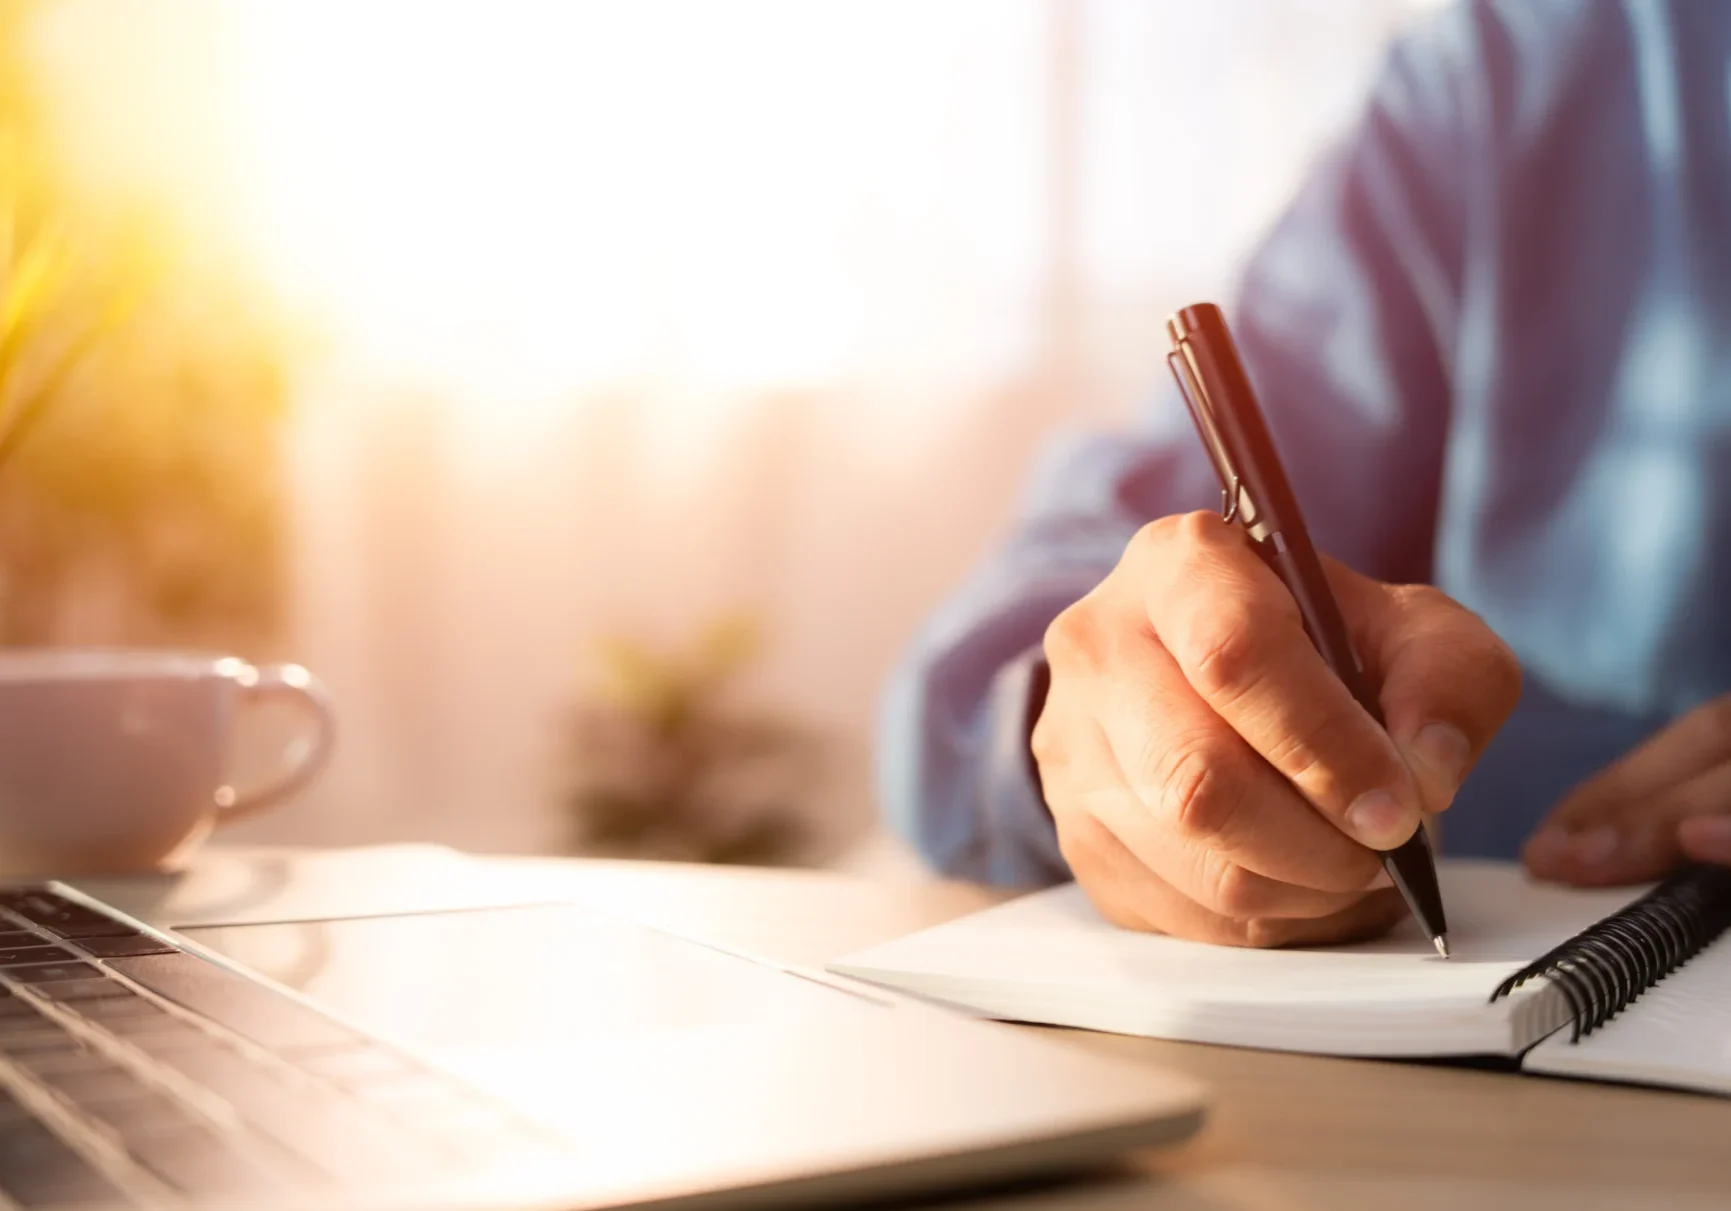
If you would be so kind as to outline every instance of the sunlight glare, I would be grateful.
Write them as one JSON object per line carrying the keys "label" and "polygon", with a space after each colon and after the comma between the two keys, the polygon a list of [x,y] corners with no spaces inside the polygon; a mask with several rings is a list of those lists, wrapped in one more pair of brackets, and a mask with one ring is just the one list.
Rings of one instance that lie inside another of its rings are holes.
{"label": "sunlight glare", "polygon": [[[849,302],[824,252],[834,244],[833,213],[757,201],[806,191],[798,148],[823,141],[826,108],[786,105],[789,70],[750,45],[767,27],[821,34],[823,22],[795,4],[461,4],[240,0],[228,24],[235,91],[257,239],[273,279],[331,316],[333,326],[365,361],[439,385],[525,398],[644,370],[764,383],[832,374],[846,349]],[[706,317],[702,332],[679,330],[689,313]],[[686,213],[700,206],[705,216],[695,231]]]}

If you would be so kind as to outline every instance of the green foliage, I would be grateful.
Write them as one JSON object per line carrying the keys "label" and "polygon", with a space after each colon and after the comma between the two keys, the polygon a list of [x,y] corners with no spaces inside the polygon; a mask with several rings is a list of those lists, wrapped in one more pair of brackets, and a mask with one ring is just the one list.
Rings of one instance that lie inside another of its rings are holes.
{"label": "green foliage", "polygon": [[573,710],[568,730],[573,780],[567,799],[572,818],[574,847],[587,854],[739,864],[777,864],[796,860],[809,837],[800,807],[815,785],[819,762],[815,737],[790,722],[734,704],[736,686],[763,651],[762,627],[749,616],[737,615],[715,621],[685,651],[659,652],[629,637],[613,637],[599,644],[597,674],[588,697]]}
{"label": "green foliage", "polygon": [[83,198],[65,184],[32,88],[25,38],[37,5],[26,0],[0,0],[0,644],[47,643],[70,637],[85,641],[191,643],[257,651],[276,635],[281,597],[278,435],[284,412],[283,341],[246,282],[195,270],[171,223],[129,198]]}

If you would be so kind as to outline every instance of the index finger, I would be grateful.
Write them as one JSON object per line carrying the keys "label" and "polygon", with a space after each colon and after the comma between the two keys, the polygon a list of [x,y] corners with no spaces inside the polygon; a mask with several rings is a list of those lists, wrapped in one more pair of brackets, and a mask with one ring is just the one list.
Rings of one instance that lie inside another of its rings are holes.
{"label": "index finger", "polygon": [[1369,848],[1389,851],[1412,837],[1422,819],[1420,792],[1393,741],[1327,666],[1305,632],[1297,604],[1283,584],[1252,552],[1241,531],[1206,512],[1156,522],[1148,531],[1143,579],[1146,611],[1156,634],[1200,697],[1335,826]]}

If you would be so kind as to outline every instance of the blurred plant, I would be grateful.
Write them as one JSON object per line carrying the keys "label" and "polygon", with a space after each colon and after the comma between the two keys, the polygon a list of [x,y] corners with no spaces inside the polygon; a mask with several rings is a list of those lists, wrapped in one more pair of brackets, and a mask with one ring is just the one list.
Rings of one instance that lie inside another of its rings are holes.
{"label": "blurred plant", "polygon": [[89,198],[66,179],[34,86],[27,38],[40,5],[32,0],[0,0],[0,645],[77,641],[192,643],[257,650],[277,634],[281,596],[277,447],[285,397],[282,337],[265,319],[257,295],[226,272],[202,271],[167,219],[130,198]]}
{"label": "blurred plant", "polygon": [[815,788],[820,762],[816,735],[781,718],[732,704],[733,691],[764,648],[761,627],[753,618],[737,614],[714,622],[683,652],[657,652],[630,638],[614,637],[599,644],[599,679],[571,714],[567,734],[574,781],[567,794],[575,849],[593,855],[771,866],[798,861],[811,838],[807,818],[800,810]]}

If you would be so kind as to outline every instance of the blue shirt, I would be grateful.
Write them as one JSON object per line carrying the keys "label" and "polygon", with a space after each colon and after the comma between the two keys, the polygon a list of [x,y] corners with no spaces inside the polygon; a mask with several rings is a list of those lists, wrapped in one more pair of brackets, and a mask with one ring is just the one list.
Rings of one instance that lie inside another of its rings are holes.
{"label": "blue shirt", "polygon": [[[1443,826],[1448,852],[1508,857],[1560,796],[1679,713],[1731,688],[1731,2],[1718,0],[1482,0],[1446,10],[1396,43],[1356,128],[1313,175],[1248,266],[1229,317],[1319,547],[1365,573],[1390,582],[1431,581],[1481,615],[1523,660],[1523,700],[1462,789]],[[928,623],[886,694],[880,749],[881,790],[891,818],[941,870],[1001,882],[1040,883],[1068,875],[1027,759],[1026,683],[1046,624],[1111,570],[1132,533],[1149,518],[1218,504],[1219,491],[1180,403],[1167,393],[1127,433],[1062,441],[1038,471],[1017,532]],[[1149,332],[1151,360],[1164,352],[1162,333]]]}

